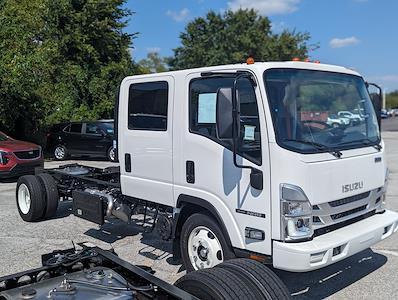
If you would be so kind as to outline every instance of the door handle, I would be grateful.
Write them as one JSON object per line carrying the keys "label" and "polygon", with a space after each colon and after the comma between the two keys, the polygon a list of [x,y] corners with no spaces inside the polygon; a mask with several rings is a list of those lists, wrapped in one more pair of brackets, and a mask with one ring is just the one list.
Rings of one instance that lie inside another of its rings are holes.
{"label": "door handle", "polygon": [[128,153],[126,153],[125,156],[125,171],[131,173],[131,155]]}
{"label": "door handle", "polygon": [[186,179],[187,183],[195,184],[195,166],[193,161],[186,161]]}

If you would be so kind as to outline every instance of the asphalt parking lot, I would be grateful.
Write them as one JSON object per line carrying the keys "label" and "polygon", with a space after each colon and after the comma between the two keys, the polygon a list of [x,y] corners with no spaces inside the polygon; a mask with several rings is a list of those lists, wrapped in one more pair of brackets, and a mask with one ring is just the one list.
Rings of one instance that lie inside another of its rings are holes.
{"label": "asphalt parking lot", "polygon": [[[94,224],[78,218],[70,214],[70,203],[62,203],[55,219],[36,223],[24,223],[18,214],[15,201],[15,181],[2,182],[0,185],[0,276],[40,266],[40,255],[58,249],[63,249],[72,246],[72,241],[76,243],[86,241],[107,249],[113,247],[120,257],[134,264],[146,265],[152,267],[158,276],[172,283],[185,273],[183,268],[174,262],[171,256],[171,243],[159,241],[155,233],[145,233],[140,227],[128,226],[121,222],[115,221],[106,224],[100,228]],[[397,234],[375,246],[341,262],[320,270],[301,274],[277,271],[281,278],[287,285],[296,299],[398,299],[398,235]],[[388,194],[388,207],[398,212],[398,132],[382,132],[386,144],[388,164],[390,169],[390,180]],[[79,161],[77,162],[100,167],[115,165],[107,162]],[[55,167],[57,162],[46,162],[46,167]],[[397,117],[393,122],[398,122]]]}

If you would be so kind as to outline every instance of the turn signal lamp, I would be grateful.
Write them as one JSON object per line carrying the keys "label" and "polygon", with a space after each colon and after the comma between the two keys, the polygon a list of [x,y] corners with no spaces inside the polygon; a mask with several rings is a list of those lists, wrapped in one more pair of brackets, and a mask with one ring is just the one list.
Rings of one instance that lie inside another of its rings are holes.
{"label": "turn signal lamp", "polygon": [[255,63],[254,58],[250,56],[249,56],[246,61],[247,64],[250,65]]}

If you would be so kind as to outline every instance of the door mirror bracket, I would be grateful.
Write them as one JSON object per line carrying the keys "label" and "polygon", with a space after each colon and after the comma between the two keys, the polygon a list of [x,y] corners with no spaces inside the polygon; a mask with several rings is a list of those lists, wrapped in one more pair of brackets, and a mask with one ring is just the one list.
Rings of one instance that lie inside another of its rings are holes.
{"label": "door mirror bracket", "polygon": [[245,72],[237,75],[234,81],[233,88],[221,88],[217,91],[216,104],[216,134],[219,139],[225,141],[232,143],[233,157],[233,163],[238,168],[242,168],[251,169],[250,179],[250,183],[252,187],[259,190],[263,190],[263,175],[262,171],[252,167],[238,164],[237,159],[237,151],[240,135],[240,107],[239,96],[237,92],[237,84],[240,79],[247,78],[252,82],[253,82],[252,74]]}

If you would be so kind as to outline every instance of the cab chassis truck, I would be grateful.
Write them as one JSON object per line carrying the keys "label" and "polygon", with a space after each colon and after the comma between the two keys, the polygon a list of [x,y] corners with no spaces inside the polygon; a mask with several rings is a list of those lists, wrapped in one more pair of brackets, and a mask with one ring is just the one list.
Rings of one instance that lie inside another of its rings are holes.
{"label": "cab chassis truck", "polygon": [[[115,127],[117,139],[117,152],[120,168],[101,169],[78,165],[69,165],[39,171],[36,176],[20,177],[17,186],[17,202],[20,215],[26,222],[50,218],[56,213],[59,199],[72,199],[74,215],[102,225],[106,218],[114,217],[129,223],[136,214],[144,215],[142,223],[151,223],[165,240],[173,240],[173,257],[181,258],[187,271],[210,268],[232,258],[249,258],[282,270],[304,272],[324,267],[353,255],[385,239],[398,230],[398,214],[385,208],[388,171],[376,112],[368,90],[369,84],[355,71],[342,67],[310,62],[276,62],[248,63],[228,65],[127,77],[121,83],[115,109]],[[336,128],[328,125],[325,112],[334,113],[351,110],[361,114],[361,122]]]}

